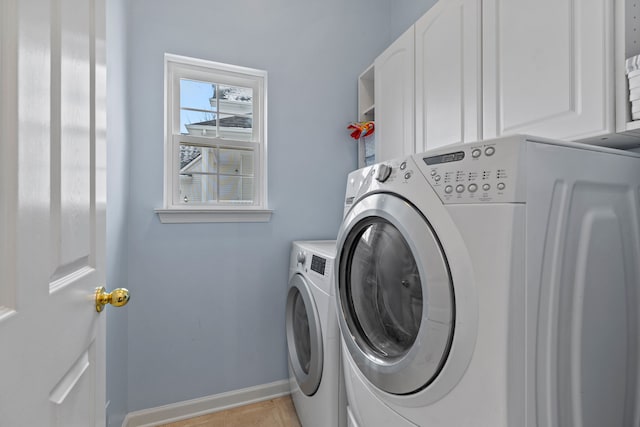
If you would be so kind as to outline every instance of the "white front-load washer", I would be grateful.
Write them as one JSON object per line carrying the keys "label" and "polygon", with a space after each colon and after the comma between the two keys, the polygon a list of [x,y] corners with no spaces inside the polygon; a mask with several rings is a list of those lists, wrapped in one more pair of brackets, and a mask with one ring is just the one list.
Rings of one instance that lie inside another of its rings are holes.
{"label": "white front-load washer", "polygon": [[629,152],[523,136],[505,138],[447,147],[361,169],[348,175],[345,214],[338,236],[336,262],[336,306],[342,336],[349,423],[361,427],[465,427],[623,427],[640,425],[640,346],[640,156]]}
{"label": "white front-load washer", "polygon": [[292,399],[299,419],[303,427],[346,427],[346,401],[340,351],[340,334],[338,329],[333,292],[334,269],[336,245],[336,240],[329,241],[293,241],[290,259],[289,286],[286,307],[286,331],[289,367],[289,377]]}

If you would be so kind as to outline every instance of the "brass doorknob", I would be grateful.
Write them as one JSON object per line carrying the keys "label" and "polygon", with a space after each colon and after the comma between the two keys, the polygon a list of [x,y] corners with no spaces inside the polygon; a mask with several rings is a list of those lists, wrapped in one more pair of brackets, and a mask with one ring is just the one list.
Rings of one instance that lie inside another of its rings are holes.
{"label": "brass doorknob", "polygon": [[126,305],[130,299],[130,295],[128,290],[124,288],[119,288],[114,290],[110,293],[107,293],[104,287],[96,287],[95,297],[96,311],[101,312],[106,304],[110,304],[116,307],[120,307]]}

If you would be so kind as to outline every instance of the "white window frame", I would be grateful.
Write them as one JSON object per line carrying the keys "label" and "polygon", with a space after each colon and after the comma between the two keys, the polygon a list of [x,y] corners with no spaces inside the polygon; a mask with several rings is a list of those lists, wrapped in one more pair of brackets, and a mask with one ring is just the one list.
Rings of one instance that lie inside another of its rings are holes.
{"label": "white window frame", "polygon": [[[260,70],[170,54],[165,54],[164,62],[165,84],[164,100],[165,116],[164,169],[164,199],[163,208],[155,210],[163,223],[217,222],[265,222],[270,220],[272,210],[268,209],[267,184],[267,71]],[[181,143],[211,147],[244,147],[253,149],[254,156],[254,194],[253,203],[249,204],[234,202],[216,202],[192,204],[181,203],[179,182],[180,162],[180,153],[179,148]],[[180,82],[182,78],[253,88],[253,103],[252,124],[254,138],[250,141],[242,141],[216,137],[184,135],[180,131]]]}

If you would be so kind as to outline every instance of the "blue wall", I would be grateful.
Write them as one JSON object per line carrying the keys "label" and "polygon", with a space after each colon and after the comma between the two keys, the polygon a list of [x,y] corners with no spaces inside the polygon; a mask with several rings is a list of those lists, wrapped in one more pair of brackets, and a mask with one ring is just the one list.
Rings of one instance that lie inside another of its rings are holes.
{"label": "blue wall", "polygon": [[[284,313],[290,244],[295,239],[335,238],[340,224],[346,174],[357,165],[356,145],[349,137],[345,126],[356,117],[356,77],[388,43],[387,0],[268,0],[209,1],[135,0],[128,4],[128,93],[130,157],[128,225],[128,283],[133,295],[128,308],[128,410],[132,411],[276,381],[287,377],[284,325]],[[163,56],[165,52],[268,70],[268,142],[269,206],[275,210],[270,223],[162,225],[152,210],[162,206],[163,178]]]}
{"label": "blue wall", "polygon": [[[129,185],[129,172],[127,126],[127,100],[126,49],[127,37],[125,0],[108,0],[107,5],[107,113],[107,165],[108,169],[107,196],[107,288],[127,287],[128,253],[127,225]],[[128,310],[124,309],[112,310],[108,309],[104,313],[107,317],[107,374],[108,427],[121,426],[127,411],[127,346]]]}
{"label": "blue wall", "polygon": [[[344,127],[356,117],[356,77],[400,34],[433,4],[434,0],[327,0],[319,3],[308,0],[240,0],[229,2],[205,0],[116,0],[108,2],[109,126],[108,287],[126,286],[133,292],[130,305],[108,317],[108,390],[110,426],[120,425],[124,413],[279,380],[287,378],[284,326],[284,305],[287,286],[288,258],[291,240],[335,238],[340,223],[346,174],[357,166],[356,147]],[[161,225],[153,209],[162,206],[163,158],[163,56],[165,52],[268,70],[268,121],[269,207],[276,210],[270,223]]]}
{"label": "blue wall", "polygon": [[438,1],[436,0],[390,0],[391,7],[389,15],[390,23],[390,42],[396,39],[408,29],[420,17]]}

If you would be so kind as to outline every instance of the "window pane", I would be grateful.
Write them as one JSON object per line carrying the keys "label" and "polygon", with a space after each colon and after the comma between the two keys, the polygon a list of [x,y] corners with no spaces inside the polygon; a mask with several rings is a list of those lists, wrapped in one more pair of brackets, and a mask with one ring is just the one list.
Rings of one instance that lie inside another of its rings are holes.
{"label": "window pane", "polygon": [[219,180],[219,197],[220,201],[252,202],[254,198],[254,154],[252,150],[241,149],[221,148],[219,151],[219,171],[220,175]]}
{"label": "window pane", "polygon": [[213,82],[204,82],[185,79],[180,79],[180,133],[200,136],[219,137],[240,140],[252,140],[253,130],[252,124],[253,102],[253,89],[242,87],[217,84]]}
{"label": "window pane", "polygon": [[213,202],[217,201],[217,175],[196,174],[186,175],[180,174],[180,203],[190,204],[206,202]]}
{"label": "window pane", "polygon": [[219,113],[220,121],[218,130],[219,134],[218,135],[223,138],[239,140],[244,141],[248,141],[252,140],[252,116],[236,115],[230,115]]}
{"label": "window pane", "polygon": [[217,171],[217,162],[216,149],[212,147],[202,147],[184,144],[180,144],[180,174],[191,174],[195,172],[214,173]]}
{"label": "window pane", "polygon": [[203,147],[181,144],[180,147],[180,201],[183,203],[196,203],[217,201],[217,178],[215,174],[217,171],[217,162],[216,149],[212,147]]}
{"label": "window pane", "polygon": [[247,202],[252,202],[254,198],[254,178],[248,177],[242,177],[242,191],[241,200]]}
{"label": "window pane", "polygon": [[180,79],[180,107],[183,108],[195,109],[209,111],[215,111],[215,91],[216,85],[211,82],[206,82],[184,79]]}
{"label": "window pane", "polygon": [[219,105],[219,112],[218,135],[224,138],[249,141],[247,140],[252,140],[253,131],[252,124],[253,102],[253,89],[243,87],[224,85],[218,85],[217,102]]}
{"label": "window pane", "polygon": [[254,171],[253,165],[254,165],[253,151],[249,150],[233,149],[224,148],[226,149],[220,149],[220,174],[235,175],[253,175]]}
{"label": "window pane", "polygon": [[219,87],[219,92],[220,112],[235,114],[242,114],[247,115],[252,113],[253,97],[253,88],[248,88],[235,86],[221,85]]}
{"label": "window pane", "polygon": [[221,175],[219,178],[219,201],[228,201],[249,202],[253,201],[254,188],[253,183],[254,179],[252,177],[232,176],[227,176]]}
{"label": "window pane", "polygon": [[216,86],[213,82],[204,82],[185,79],[180,79],[180,132],[184,134],[192,134],[210,136],[216,136],[215,130],[216,108],[216,100],[215,98]]}

